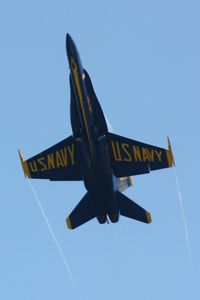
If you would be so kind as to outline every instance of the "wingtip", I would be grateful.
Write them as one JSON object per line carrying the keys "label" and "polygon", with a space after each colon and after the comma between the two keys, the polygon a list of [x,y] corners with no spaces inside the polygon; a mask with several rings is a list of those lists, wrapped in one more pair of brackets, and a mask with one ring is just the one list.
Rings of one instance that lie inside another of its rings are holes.
{"label": "wingtip", "polygon": [[167,137],[168,143],[168,148],[167,153],[168,163],[170,167],[175,166],[175,162],[173,153],[170,140],[169,136]]}
{"label": "wingtip", "polygon": [[18,149],[18,153],[21,161],[23,161],[23,159],[20,149]]}
{"label": "wingtip", "polygon": [[147,223],[151,223],[152,221],[151,214],[148,212],[146,212]]}
{"label": "wingtip", "polygon": [[20,158],[21,163],[25,177],[31,178],[27,163],[23,158],[21,153],[20,149],[18,149],[18,153]]}
{"label": "wingtip", "polygon": [[66,220],[66,222],[68,229],[73,229],[72,226],[69,216]]}
{"label": "wingtip", "polygon": [[24,167],[24,162],[20,149],[18,149],[18,152],[21,163],[23,170],[25,178],[26,177],[26,173]]}

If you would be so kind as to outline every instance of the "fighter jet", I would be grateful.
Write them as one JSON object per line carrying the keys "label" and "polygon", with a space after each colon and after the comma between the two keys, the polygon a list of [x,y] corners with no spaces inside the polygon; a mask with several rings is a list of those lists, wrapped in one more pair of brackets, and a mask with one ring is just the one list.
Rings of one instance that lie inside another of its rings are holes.
{"label": "fighter jet", "polygon": [[67,218],[66,221],[68,228],[73,229],[85,223],[94,218],[101,224],[111,221],[112,223],[118,222],[120,215],[146,223],[151,223],[151,217],[150,213],[135,203],[121,192],[132,184],[132,176],[148,173],[154,170],[175,166],[172,149],[168,138],[168,149],[158,147],[117,135],[108,131],[106,120],[96,95],[89,75],[82,65],[77,48],[71,36],[67,33],[66,42],[66,48],[70,71],[69,80],[71,96],[70,105],[70,115],[72,131],[72,135],[68,137],[44,151],[26,160],[23,159],[19,150],[19,154],[24,172],[25,176],[29,178],[40,179],[48,179],[51,181],[83,181],[87,192],[78,204]]}

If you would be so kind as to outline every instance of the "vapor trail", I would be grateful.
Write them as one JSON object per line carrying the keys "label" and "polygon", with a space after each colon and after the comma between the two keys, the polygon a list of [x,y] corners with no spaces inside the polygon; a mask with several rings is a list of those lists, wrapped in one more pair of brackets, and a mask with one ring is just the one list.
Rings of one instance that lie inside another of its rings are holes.
{"label": "vapor trail", "polygon": [[28,179],[29,184],[31,189],[32,190],[36,201],[38,205],[43,217],[48,228],[52,238],[56,246],[61,258],[67,272],[70,278],[72,284],[75,289],[76,289],[76,285],[72,275],[72,273],[68,264],[65,257],[61,247],[58,241],[50,224],[42,206],[35,189],[30,180]]}
{"label": "vapor trail", "polygon": [[179,182],[177,173],[176,168],[174,168],[174,172],[176,181],[176,185],[178,194],[179,204],[181,212],[181,214],[183,222],[185,235],[186,244],[190,261],[193,267],[194,264],[193,261],[193,258],[191,246],[189,233],[187,221],[183,204],[182,196]]}

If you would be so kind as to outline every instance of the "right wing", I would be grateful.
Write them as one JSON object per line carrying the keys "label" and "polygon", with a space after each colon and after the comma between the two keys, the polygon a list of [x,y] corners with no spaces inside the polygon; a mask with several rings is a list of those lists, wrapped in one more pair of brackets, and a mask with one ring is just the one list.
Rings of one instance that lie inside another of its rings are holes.
{"label": "right wing", "polygon": [[61,181],[82,180],[81,172],[78,163],[77,155],[77,151],[74,140],[72,136],[71,136],[40,153],[26,160],[23,159],[19,150],[19,154],[24,172],[25,176],[30,178],[43,179],[48,179],[54,181]]}
{"label": "right wing", "polygon": [[174,165],[175,165],[172,151],[169,139],[168,140],[168,149],[166,149],[144,143],[126,138],[112,133],[107,134],[111,163],[115,177],[125,177],[142,174],[148,173],[154,170],[172,167]]}

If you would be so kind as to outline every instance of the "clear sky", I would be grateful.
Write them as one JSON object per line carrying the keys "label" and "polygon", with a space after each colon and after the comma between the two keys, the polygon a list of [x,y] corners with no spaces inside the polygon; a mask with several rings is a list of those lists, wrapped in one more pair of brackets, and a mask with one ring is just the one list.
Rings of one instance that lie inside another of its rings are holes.
{"label": "clear sky", "polygon": [[[5,1],[1,4],[0,21],[1,53],[0,57],[1,143],[0,234],[1,238],[0,255],[0,299],[28,300],[79,299],[85,300],[116,299],[139,300],[200,299],[200,242],[199,153],[200,69],[199,14],[200,6],[199,1],[112,1],[67,1]],[[125,192],[129,197],[151,212],[153,221],[150,226],[121,217],[120,223],[100,226],[95,219],[73,231],[66,229],[65,219],[86,192],[81,182],[68,182],[32,181],[40,201],[70,269],[75,283],[74,288],[63,261],[28,183],[24,178],[17,152],[19,146],[25,158],[29,158],[71,134],[69,115],[70,92],[68,79],[69,75],[65,46],[65,38],[67,31],[71,34],[78,47],[83,64],[90,74],[101,105],[115,132],[131,138],[167,148],[167,135],[171,136],[187,226],[185,230],[178,194],[174,169],[169,169],[153,172],[148,175],[134,177],[134,187]]]}

